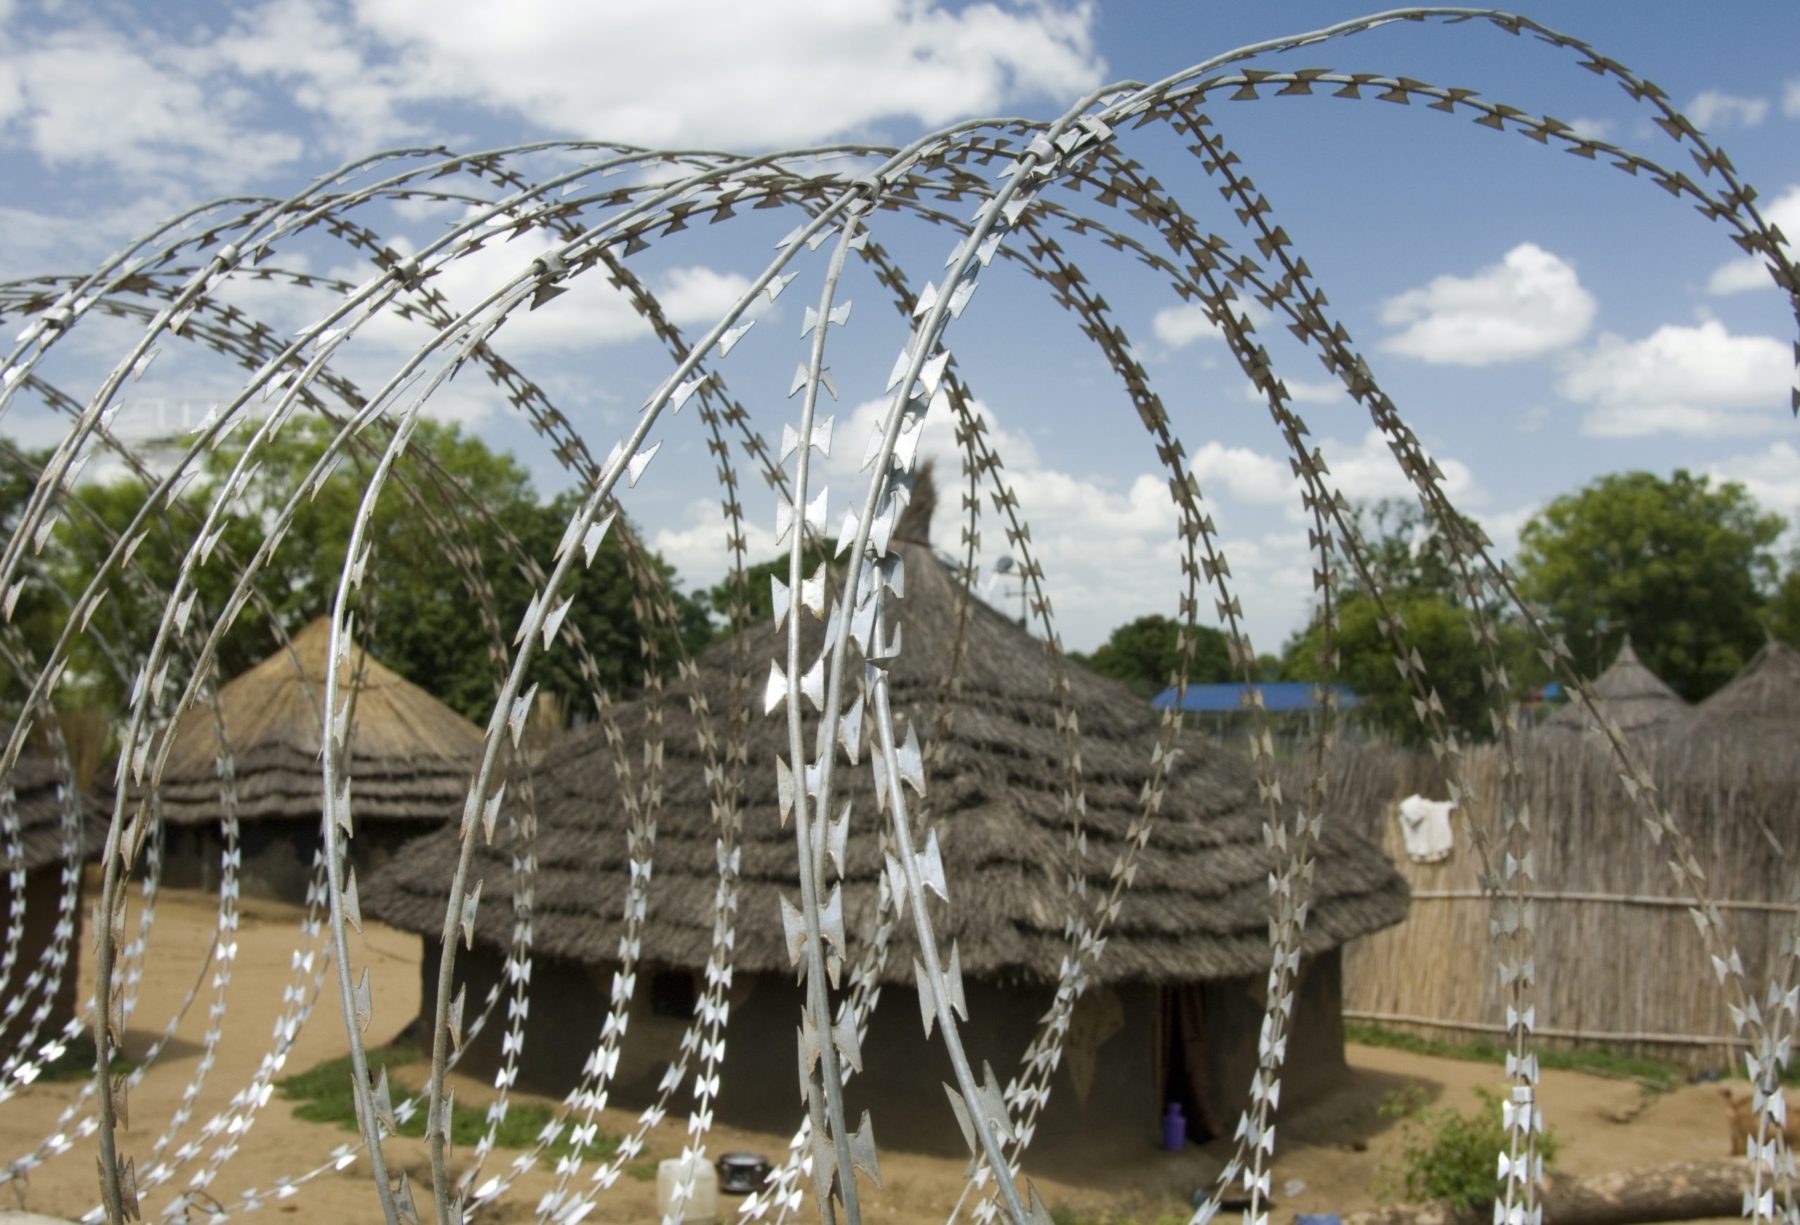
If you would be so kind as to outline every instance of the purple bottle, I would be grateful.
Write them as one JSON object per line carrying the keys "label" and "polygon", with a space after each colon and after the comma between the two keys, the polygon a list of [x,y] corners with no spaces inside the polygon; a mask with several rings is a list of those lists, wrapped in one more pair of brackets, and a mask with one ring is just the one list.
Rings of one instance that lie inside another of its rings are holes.
{"label": "purple bottle", "polygon": [[1169,1151],[1178,1151],[1183,1148],[1186,1138],[1186,1122],[1179,1102],[1169,1102],[1163,1121],[1163,1147]]}

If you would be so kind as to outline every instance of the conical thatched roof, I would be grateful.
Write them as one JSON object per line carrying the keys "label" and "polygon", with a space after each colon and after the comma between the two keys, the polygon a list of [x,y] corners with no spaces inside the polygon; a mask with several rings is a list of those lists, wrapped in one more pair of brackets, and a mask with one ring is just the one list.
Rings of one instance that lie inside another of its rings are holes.
{"label": "conical thatched roof", "polygon": [[[1610,667],[1592,683],[1595,695],[1622,731],[1628,734],[1684,718],[1691,709],[1683,698],[1640,661],[1627,637]],[[1547,721],[1546,727],[1576,730],[1593,729],[1594,722],[1585,705],[1577,697]]]}
{"label": "conical thatched roof", "polygon": [[[14,790],[20,826],[20,865],[27,870],[34,870],[63,859],[62,833],[60,827],[63,811],[63,786],[50,758],[29,752],[21,756],[8,780]],[[82,858],[91,858],[102,848],[108,825],[84,799],[76,797],[81,809],[78,838]],[[0,873],[11,867],[0,844]]]}
{"label": "conical thatched roof", "polygon": [[1784,727],[1791,735],[1800,735],[1800,653],[1779,640],[1771,638],[1733,679],[1697,706],[1696,729],[1711,732],[1741,730],[1750,724]]}
{"label": "conical thatched roof", "polygon": [[[436,822],[459,817],[466,795],[471,765],[482,744],[480,730],[432,696],[357,649],[342,681],[347,687],[360,667],[352,737],[353,810],[358,818]],[[320,763],[324,683],[329,661],[329,621],[320,617],[292,639],[291,650],[280,650],[219,689],[224,727],[232,749],[240,819],[317,818],[323,808]],[[210,710],[196,705],[181,719],[161,790],[164,818],[178,824],[220,820],[218,748]]]}
{"label": "conical thatched roof", "polygon": [[[1063,952],[1064,756],[1052,693],[1052,666],[1042,647],[1002,614],[977,602],[972,613],[953,730],[926,790],[954,905],[939,932],[958,941],[964,971],[983,979],[1054,981]],[[1194,736],[1173,771],[1161,816],[1099,967],[1100,980],[1192,981],[1266,970],[1269,852],[1265,851],[1252,776],[1241,756]],[[626,840],[612,753],[600,728],[587,728],[551,748],[534,777],[540,822],[533,930],[540,952],[592,963],[616,958],[628,878]],[[671,685],[664,706],[666,770],[642,953],[649,963],[698,968],[707,958],[717,873],[710,798],[687,701],[694,680]],[[1158,717],[1122,686],[1071,663],[1069,670],[1087,786],[1087,874],[1098,892],[1139,803]],[[786,753],[786,718],[752,714],[745,792],[736,964],[747,972],[789,972],[777,894],[798,897],[792,829],[778,825],[775,756]],[[903,650],[890,672],[894,710],[918,720],[922,740],[955,632],[956,579],[925,544],[929,487],[923,476],[910,513],[893,535],[904,561]],[[1329,821],[1315,872],[1316,897],[1305,934],[1305,952],[1319,952],[1404,918],[1409,893],[1390,863],[1372,846]],[[455,829],[426,838],[362,886],[363,910],[402,928],[433,935],[443,926],[446,888],[456,857]],[[867,747],[862,765],[839,765],[837,776],[854,800],[843,911],[854,941],[872,927],[880,868]],[[471,877],[484,880],[477,939],[501,941],[509,931],[512,847],[500,831],[493,846],[478,848]],[[720,643],[701,657],[698,680],[722,737],[729,705],[730,643]],[[786,638],[766,625],[748,631],[756,697]],[[621,706],[618,718],[633,767],[642,767],[646,706]],[[890,979],[911,979],[910,930],[887,965]],[[823,631],[809,618],[810,658]]]}

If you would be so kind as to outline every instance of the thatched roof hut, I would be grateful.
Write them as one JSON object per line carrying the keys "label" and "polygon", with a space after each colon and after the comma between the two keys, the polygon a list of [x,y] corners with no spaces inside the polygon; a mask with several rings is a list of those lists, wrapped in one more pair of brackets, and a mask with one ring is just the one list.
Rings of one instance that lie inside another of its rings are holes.
{"label": "thatched roof hut", "polygon": [[[996,990],[1047,991],[1066,952],[1063,899],[1067,826],[1061,803],[1065,746],[1056,725],[1052,662],[1042,646],[1002,613],[977,602],[971,611],[953,727],[926,789],[954,905],[938,932],[957,943],[965,978]],[[1156,987],[1261,977],[1267,973],[1268,879],[1274,856],[1265,848],[1253,775],[1238,752],[1195,734],[1184,739],[1159,822],[1093,978],[1110,987]],[[535,962],[606,963],[616,956],[630,874],[611,750],[598,727],[571,734],[548,752],[534,778],[539,816],[533,928]],[[686,699],[689,685],[699,684],[717,721],[730,705],[730,644],[721,642],[703,655],[696,680],[670,685],[663,712],[667,766],[642,955],[651,965],[698,970],[708,957],[717,874],[710,794]],[[1087,875],[1100,888],[1138,808],[1159,717],[1124,687],[1071,662],[1068,672],[1087,788]],[[755,714],[750,729],[735,973],[792,980],[777,895],[797,890],[793,834],[777,820],[775,756],[787,752],[785,719]],[[895,601],[904,649],[890,670],[893,709],[918,721],[922,741],[956,632],[957,579],[929,548],[930,482],[923,475],[892,540],[905,562],[903,598]],[[1370,843],[1327,823],[1303,952],[1330,960],[1333,994],[1337,946],[1404,917],[1408,893],[1391,865]],[[446,829],[361,886],[364,912],[431,938],[443,927],[446,889],[457,854],[456,830]],[[852,937],[873,925],[881,866],[874,833],[876,810],[866,763],[837,773],[854,803],[843,912]],[[477,976],[484,943],[507,938],[513,848],[499,837],[476,851],[470,879],[483,879],[476,954],[458,963]],[[752,667],[784,654],[784,638],[768,624],[749,631]],[[625,742],[639,761],[648,708],[639,701],[618,709]],[[911,983],[910,930],[886,965],[889,982]],[[780,1012],[784,1046],[791,1050],[792,1015]],[[823,639],[810,621],[809,658]]]}
{"label": "thatched roof hut", "polygon": [[[1054,982],[1065,949],[1060,898],[1067,820],[1062,811],[1063,750],[1046,651],[1003,614],[976,603],[950,745],[926,795],[936,815],[954,907],[949,935],[961,941],[962,966],[971,975]],[[1266,970],[1268,871],[1253,777],[1242,755],[1195,737],[1173,772],[1165,812],[1097,973],[1102,981],[1198,981]],[[621,817],[608,798],[618,786],[601,728],[573,732],[549,750],[533,779],[540,813],[534,935],[542,952],[582,960],[607,958],[617,946],[628,874]],[[717,874],[707,786],[682,685],[670,685],[664,711],[667,769],[644,956],[671,964],[703,965],[710,948],[710,917]],[[1101,884],[1139,802],[1158,716],[1125,687],[1073,663],[1066,665],[1083,736],[1081,751],[1088,792],[1088,874]],[[787,751],[785,719],[756,717],[750,735],[738,965],[750,972],[787,972],[789,964],[776,893],[797,888],[791,831],[778,824],[774,757]],[[890,672],[893,708],[922,718],[935,702],[955,626],[955,577],[931,552],[916,514],[894,533],[907,567],[900,609],[904,649]],[[1366,842],[1327,825],[1305,951],[1320,952],[1403,917],[1407,898],[1391,865]],[[388,922],[423,933],[440,929],[458,835],[447,829],[364,889],[364,903]],[[472,878],[485,878],[479,933],[504,940],[511,847],[478,847]],[[846,919],[872,920],[880,864],[873,838],[853,838],[845,888]],[[728,643],[702,657],[699,680],[714,713],[728,706]],[[869,830],[875,811],[867,766],[839,771],[856,801],[854,824]],[[751,659],[777,659],[785,647],[771,626],[752,631]],[[621,706],[618,721],[628,745],[643,739],[645,706]],[[890,967],[894,977],[910,979],[910,958]]]}
{"label": "thatched roof hut", "polygon": [[[1690,711],[1689,704],[1639,659],[1626,636],[1613,662],[1593,683],[1593,692],[1621,730],[1628,734],[1683,721]],[[1595,720],[1578,697],[1573,699],[1545,723],[1548,728],[1581,731],[1596,730]]]}
{"label": "thatched roof hut", "polygon": [[1786,731],[1790,737],[1800,734],[1800,652],[1772,637],[1732,680],[1697,706],[1694,729],[1703,733],[1742,731],[1748,726]]}
{"label": "thatched roof hut", "polygon": [[[435,823],[461,812],[472,759],[482,743],[479,729],[437,699],[357,649],[341,682],[348,688],[359,668],[352,742],[356,817]],[[293,637],[290,650],[278,650],[219,689],[219,702],[235,768],[239,820],[299,817],[317,821],[321,808],[322,711],[329,646],[329,620],[321,616]],[[217,766],[219,748],[209,710],[196,705],[181,720],[160,791],[164,820],[176,824],[216,822],[221,816]]]}
{"label": "thatched roof hut", "polygon": [[[238,816],[246,839],[245,870],[249,891],[296,900],[303,895],[312,846],[322,841],[322,712],[329,655],[329,620],[320,617],[294,636],[288,649],[279,650],[220,688],[218,697],[232,760]],[[345,667],[344,686],[356,685],[351,755],[356,833],[351,847],[361,863],[384,857],[399,843],[459,816],[482,735],[474,724],[357,648]],[[163,821],[175,828],[216,826],[224,815],[219,768],[220,750],[210,709],[195,705],[181,719],[159,793]],[[167,861],[176,883],[209,887],[215,878],[204,846],[197,856],[171,853]],[[254,844],[286,849],[258,868]],[[181,877],[184,858],[208,867],[199,880]],[[211,845],[217,830],[195,829],[187,840]]]}

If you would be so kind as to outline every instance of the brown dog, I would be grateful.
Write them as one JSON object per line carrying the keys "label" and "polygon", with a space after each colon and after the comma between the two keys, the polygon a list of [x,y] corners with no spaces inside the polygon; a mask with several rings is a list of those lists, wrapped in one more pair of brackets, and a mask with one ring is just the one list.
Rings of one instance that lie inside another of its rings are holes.
{"label": "brown dog", "polygon": [[[1720,1088],[1730,1113],[1731,1155],[1740,1157],[1746,1155],[1748,1142],[1757,1134],[1757,1116],[1753,1106],[1754,1096],[1747,1092],[1740,1096],[1729,1088]],[[1795,1150],[1800,1143],[1800,1123],[1790,1101],[1787,1112],[1787,1121],[1782,1130],[1789,1150]]]}

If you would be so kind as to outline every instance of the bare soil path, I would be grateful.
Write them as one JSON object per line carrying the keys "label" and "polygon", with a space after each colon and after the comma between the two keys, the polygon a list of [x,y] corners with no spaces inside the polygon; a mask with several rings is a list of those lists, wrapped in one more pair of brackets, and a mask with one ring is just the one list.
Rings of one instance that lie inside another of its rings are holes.
{"label": "bare soil path", "polygon": [[[1347,1212],[1375,1205],[1375,1170],[1398,1155],[1403,1128],[1378,1112],[1386,1097],[1416,1082],[1437,1103],[1472,1111],[1478,1087],[1499,1088],[1500,1068],[1352,1045],[1345,1084],[1334,1098],[1280,1121],[1273,1183],[1278,1221],[1298,1212]],[[1691,1086],[1650,1098],[1637,1083],[1549,1070],[1542,1091],[1549,1123],[1563,1144],[1558,1167],[1578,1175],[1728,1154],[1728,1116],[1717,1086]],[[221,1042],[192,1120],[173,1141],[203,1140],[202,1127],[250,1080],[268,1049],[299,936],[299,910],[268,903],[245,902]],[[1222,1143],[1165,1154],[1149,1135],[1100,1137],[1085,1156],[1033,1174],[1048,1204],[1094,1220],[1149,1219],[1185,1209],[1189,1194],[1219,1168],[1229,1150]],[[169,893],[160,902],[139,1005],[127,1038],[128,1053],[139,1056],[170,1016],[194,979],[216,923],[216,900],[206,895]],[[264,1188],[327,1162],[333,1149],[355,1139],[351,1131],[293,1119],[290,1104],[275,1096],[210,1190],[228,1204],[247,1188]],[[882,1188],[865,1191],[866,1219],[910,1225],[942,1221],[962,1188],[962,1162],[884,1150]],[[133,1098],[120,1146],[142,1165],[198,1065],[210,996],[208,987]],[[361,940],[360,964],[370,964],[374,1011],[369,1037],[379,1042],[400,1030],[417,1009],[419,941],[371,922]],[[0,1193],[0,1205],[75,1218],[96,1202],[95,1154],[91,1138]],[[363,1161],[314,1180],[288,1200],[268,1202],[263,1212],[280,1219],[356,1222],[379,1219]],[[38,1083],[0,1107],[0,1164],[33,1149],[80,1090],[79,1083]],[[655,1220],[654,1160],[680,1152],[684,1119],[678,1116],[654,1133],[649,1151],[602,1201],[594,1221]],[[301,1071],[347,1050],[332,983],[300,1037],[285,1071]],[[779,1158],[787,1138],[719,1127],[709,1142],[709,1153],[746,1149]],[[526,1175],[493,1221],[528,1221],[551,1175],[541,1169]],[[428,1187],[423,1143],[397,1139],[391,1157]],[[601,1130],[620,1135],[634,1125],[632,1112],[607,1111]],[[458,1084],[459,1101],[483,1101],[492,1093],[485,1083]],[[145,1203],[145,1217],[154,1220],[170,1194],[167,1186]],[[487,1165],[500,1173],[514,1154],[503,1150]],[[82,949],[84,978],[91,973],[91,945]],[[191,1169],[170,1185],[186,1186]]]}

